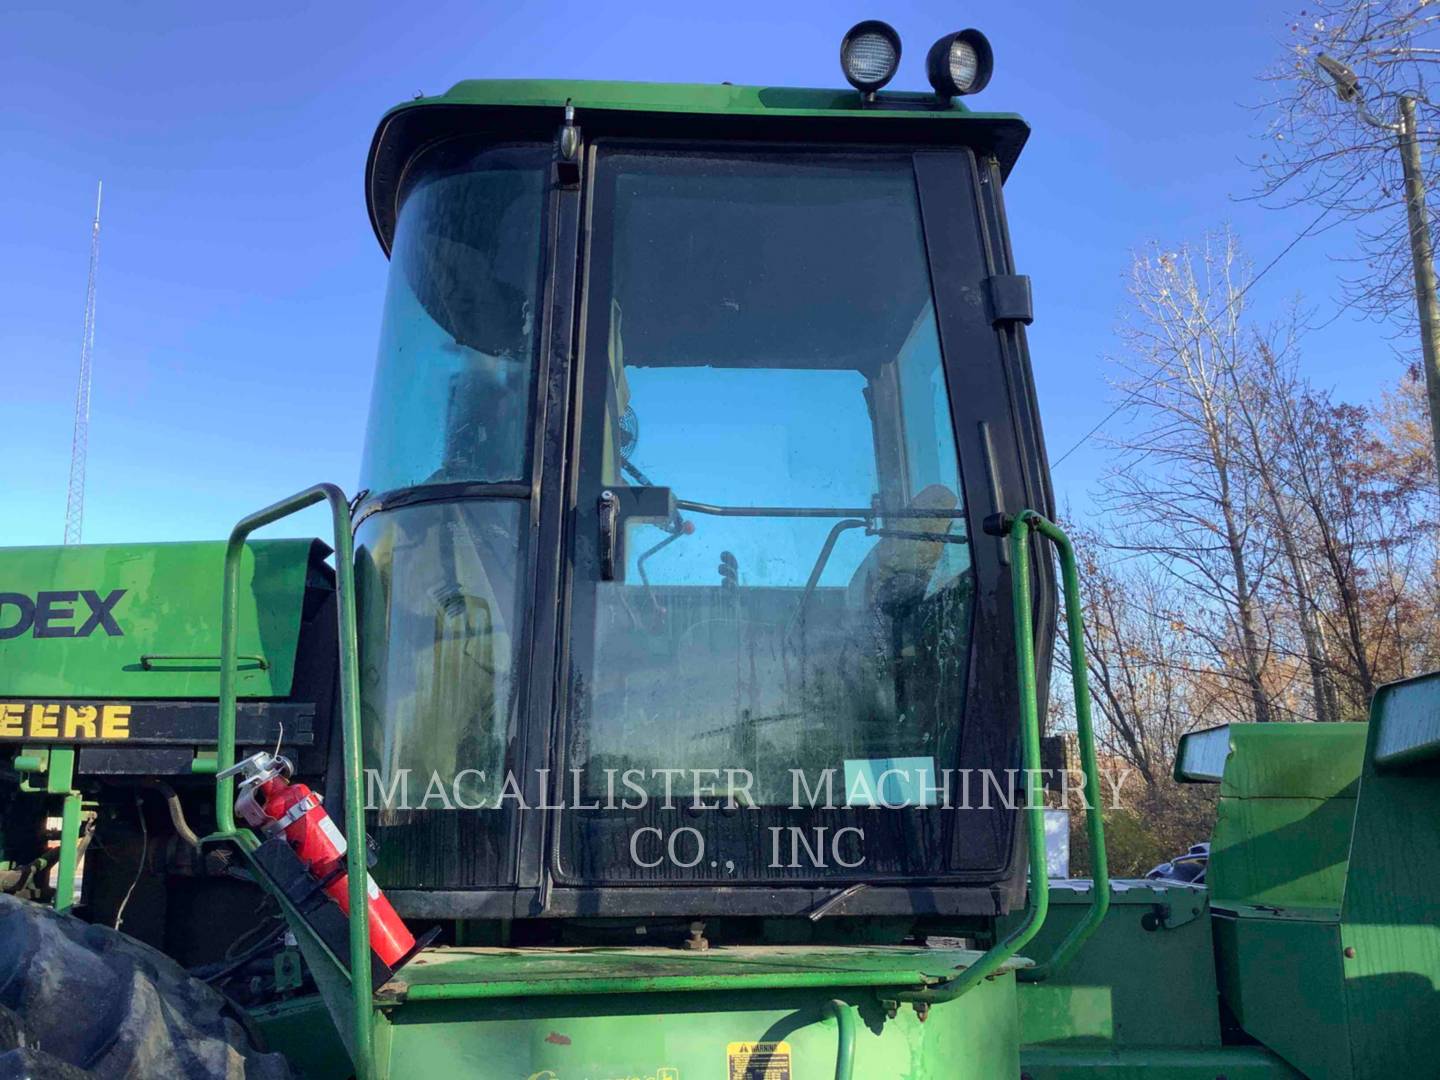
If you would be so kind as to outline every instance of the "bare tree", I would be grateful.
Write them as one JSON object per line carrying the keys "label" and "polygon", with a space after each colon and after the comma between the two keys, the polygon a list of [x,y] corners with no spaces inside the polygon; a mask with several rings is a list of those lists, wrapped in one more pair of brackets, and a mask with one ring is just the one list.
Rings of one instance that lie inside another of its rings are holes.
{"label": "bare tree", "polygon": [[1133,766],[1151,789],[1168,773],[1180,737],[1195,725],[1187,693],[1189,660],[1176,611],[1180,604],[1173,578],[1146,559],[1114,560],[1105,540],[1094,530],[1077,530],[1076,542],[1079,553],[1084,612],[1086,655],[1100,750]]}
{"label": "bare tree", "polygon": [[[1416,315],[1404,185],[1395,134],[1365,120],[1366,109],[1394,122],[1395,100],[1402,93],[1414,97],[1426,190],[1431,188],[1440,166],[1436,156],[1436,135],[1440,128],[1440,106],[1430,100],[1429,81],[1440,76],[1440,5],[1430,0],[1320,0],[1306,3],[1291,24],[1286,57],[1261,76],[1268,86],[1266,145],[1257,164],[1262,177],[1261,195],[1274,205],[1312,204],[1333,222],[1354,222],[1362,270],[1343,281],[1344,299],[1371,313],[1413,327]],[[1352,68],[1358,77],[1365,108],[1338,99],[1331,79],[1316,66],[1322,52]],[[1440,208],[1432,199],[1428,214],[1432,236],[1440,222]]]}
{"label": "bare tree", "polygon": [[1223,230],[1193,247],[1148,249],[1132,262],[1130,318],[1121,326],[1123,378],[1116,383],[1128,424],[1111,442],[1115,454],[1100,497],[1105,511],[1087,528],[1072,528],[1080,555],[1087,661],[1098,740],[1104,757],[1129,763],[1145,781],[1135,803],[1111,822],[1126,839],[1122,864],[1139,871],[1161,851],[1203,834],[1214,806],[1169,779],[1168,768],[1182,733],[1222,722],[1362,719],[1376,686],[1440,664],[1440,526],[1424,387],[1415,368],[1375,407],[1351,405],[1306,382],[1299,363],[1299,314],[1263,330],[1251,326],[1245,306],[1250,274],[1233,234]]}
{"label": "bare tree", "polygon": [[1293,315],[1282,334],[1256,338],[1246,365],[1232,365],[1227,371],[1235,397],[1243,439],[1245,464],[1263,494],[1265,524],[1283,558],[1278,588],[1291,609],[1309,679],[1311,716],[1322,723],[1339,719],[1328,648],[1307,557],[1308,548],[1303,533],[1295,527],[1296,500],[1290,489],[1294,463],[1290,445],[1276,435],[1298,431],[1293,414],[1303,391],[1294,360],[1297,322]]}
{"label": "bare tree", "polygon": [[1243,418],[1237,402],[1235,370],[1244,366],[1249,345],[1241,324],[1247,269],[1229,230],[1208,237],[1200,248],[1148,252],[1133,260],[1131,287],[1134,315],[1120,330],[1129,350],[1125,358],[1127,406],[1140,431],[1116,443],[1120,453],[1106,480],[1105,500],[1108,510],[1126,523],[1122,549],[1151,558],[1188,591],[1187,631],[1208,650],[1210,667],[1238,685],[1237,718],[1268,722],[1274,712],[1265,676],[1270,642],[1259,591],[1273,557],[1259,524],[1258,492],[1244,461]]}
{"label": "bare tree", "polygon": [[1286,490],[1298,511],[1290,517],[1291,527],[1302,534],[1321,619],[1333,647],[1329,657],[1344,697],[1342,719],[1361,718],[1378,684],[1418,672],[1434,654],[1433,609],[1426,608],[1429,584],[1435,577],[1435,530],[1429,456],[1397,450],[1371,410],[1335,401],[1312,388],[1301,387],[1272,416],[1275,441],[1284,448]]}

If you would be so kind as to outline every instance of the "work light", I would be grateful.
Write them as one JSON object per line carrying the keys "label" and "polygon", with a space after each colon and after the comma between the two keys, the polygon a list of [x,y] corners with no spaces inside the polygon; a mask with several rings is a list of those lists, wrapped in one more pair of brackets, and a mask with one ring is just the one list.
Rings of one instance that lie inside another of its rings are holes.
{"label": "work light", "polygon": [[864,95],[871,95],[889,82],[897,70],[901,52],[901,43],[898,34],[890,25],[878,20],[865,20],[850,29],[842,40],[840,58],[846,79]]}
{"label": "work light", "polygon": [[946,99],[979,92],[989,83],[993,67],[993,52],[987,38],[976,29],[968,29],[941,37],[928,51],[926,65],[929,82],[940,97]]}

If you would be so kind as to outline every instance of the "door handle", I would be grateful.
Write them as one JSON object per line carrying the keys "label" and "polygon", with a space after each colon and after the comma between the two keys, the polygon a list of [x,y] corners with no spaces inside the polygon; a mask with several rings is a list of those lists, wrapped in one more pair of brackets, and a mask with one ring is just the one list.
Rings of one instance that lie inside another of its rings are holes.
{"label": "door handle", "polygon": [[619,513],[619,502],[615,492],[605,489],[600,495],[598,505],[600,580],[615,581],[616,547]]}

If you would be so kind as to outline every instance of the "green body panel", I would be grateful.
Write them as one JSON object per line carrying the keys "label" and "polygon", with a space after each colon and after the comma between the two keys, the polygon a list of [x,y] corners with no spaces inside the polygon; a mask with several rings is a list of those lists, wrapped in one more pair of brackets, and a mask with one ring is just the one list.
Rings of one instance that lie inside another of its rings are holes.
{"label": "green body panel", "polygon": [[[1073,959],[1043,982],[1021,984],[1019,991],[1022,1041],[1028,1049],[1041,1045],[1105,1044],[1115,1048],[1158,1047],[1219,1048],[1220,1032],[1215,1004],[1216,986],[1208,903],[1204,887],[1144,881],[1112,883],[1111,906],[1099,928]],[[1088,889],[1078,884],[1056,883],[1051,888],[1050,917],[1029,948],[1036,955],[1044,955],[1082,918],[1088,907]]]}
{"label": "green body panel", "polygon": [[1302,1075],[1263,1047],[1239,1046],[1208,1050],[1159,1048],[1115,1049],[1046,1046],[1027,1048],[1021,1054],[1022,1078],[1029,1080],[1079,1080],[1086,1077],[1101,1080],[1260,1080],[1307,1080]]}
{"label": "green body panel", "polygon": [[[631,992],[810,987],[888,988],[896,992],[918,992],[951,982],[983,955],[975,951],[869,946],[766,946],[713,948],[699,951],[669,948],[558,948],[531,950],[488,948],[448,948],[429,950],[406,967],[403,976],[389,983],[381,996],[386,1002],[549,995],[588,995]],[[1012,970],[1020,964],[1010,960],[1001,969]]]}
{"label": "green body panel", "polygon": [[1354,799],[1339,797],[1330,800],[1289,798],[1221,799],[1212,841],[1210,881],[1217,905],[1246,904],[1288,907],[1337,906],[1343,890],[1354,814]]}
{"label": "green body panel", "polygon": [[387,116],[413,108],[441,105],[562,108],[569,102],[577,110],[607,110],[724,115],[790,115],[812,117],[843,117],[883,123],[920,115],[938,120],[986,118],[1020,119],[1013,113],[973,112],[957,99],[940,108],[933,93],[884,92],[883,96],[889,104],[909,104],[912,108],[866,108],[855,89],[830,89],[578,80],[516,80],[464,80],[440,95],[424,96],[396,106]]}
{"label": "green body panel", "polygon": [[1208,875],[1215,915],[1216,965],[1221,996],[1242,1028],[1310,1077],[1351,1078],[1339,957],[1339,907],[1345,886],[1367,729],[1363,724],[1231,725]]}
{"label": "green body panel", "polygon": [[[858,1009],[852,1076],[878,1080],[1014,1076],[1018,1070],[1014,960],[961,997],[946,1001],[945,987],[982,957],[976,951],[888,947],[793,946],[708,949],[544,949],[461,948],[428,950],[380,992],[383,1020],[376,1033],[380,1077],[453,1074],[492,1077],[669,1077],[687,1080],[726,1080],[730,1075],[726,1048],[733,1042],[789,1042],[793,1080],[832,1080],[836,1075],[839,1027],[827,1014],[827,1002],[838,1001]],[[932,997],[918,1007],[904,1002]]]}
{"label": "green body panel", "polygon": [[1356,795],[1366,736],[1365,724],[1250,724],[1229,727],[1230,753],[1225,765],[1207,878],[1215,907],[1259,905],[1287,908],[1338,907],[1344,884]]}
{"label": "green body panel", "polygon": [[1369,725],[1250,725],[1232,728],[1210,868],[1218,974],[1222,997],[1244,1030],[1315,1080],[1435,1075],[1440,1030],[1440,887],[1435,868],[1440,865],[1440,775],[1433,752],[1440,707],[1440,676],[1432,675],[1383,688],[1376,694]]}
{"label": "green body panel", "polygon": [[59,857],[56,866],[56,892],[54,905],[57,911],[67,911],[73,906],[79,850],[78,846],[82,811],[82,796],[74,787],[75,749],[68,747],[50,748],[47,756],[46,781],[46,793],[63,795],[62,808]]}
{"label": "green body panel", "polygon": [[352,1071],[349,1057],[322,998],[312,994],[254,1008],[247,1013],[259,1029],[270,1048],[284,1053],[291,1066],[306,1080],[325,1080],[332,1077],[348,1077]]}
{"label": "green body panel", "polygon": [[[1356,1076],[1423,1076],[1440,1072],[1440,896],[1440,770],[1429,753],[1407,753],[1407,747],[1423,748],[1440,717],[1440,673],[1380,688],[1372,704],[1370,741],[1358,800],[1349,874],[1341,910],[1340,946],[1354,955],[1342,954],[1347,1017]],[[1387,749],[1384,766],[1376,760],[1381,745]]]}
{"label": "green body panel", "polygon": [[1338,796],[1355,798],[1366,741],[1367,725],[1352,723],[1294,723],[1230,725],[1229,731],[1230,751],[1220,789],[1222,797],[1266,798],[1289,797],[1328,798]]}
{"label": "green body panel", "polygon": [[[0,698],[215,699],[219,691],[221,569],[225,550],[224,542],[189,543],[97,545],[0,549],[0,591],[34,597],[38,592],[89,590],[103,597],[123,588],[112,614],[121,634],[117,637],[100,628],[84,636],[35,637],[33,631],[0,640]],[[290,692],[306,582],[314,540],[271,540],[251,543],[242,569],[240,653],[254,659],[240,663],[238,690],[244,697],[283,697]],[[75,603],[70,629],[82,627],[88,611],[84,602]],[[12,625],[16,609],[7,606],[0,617]]]}
{"label": "green body panel", "polygon": [[1236,916],[1217,916],[1213,924],[1222,995],[1243,1029],[1313,1078],[1348,1078],[1355,1075],[1350,1068],[1338,924],[1333,920],[1286,917],[1262,911],[1246,910]]}

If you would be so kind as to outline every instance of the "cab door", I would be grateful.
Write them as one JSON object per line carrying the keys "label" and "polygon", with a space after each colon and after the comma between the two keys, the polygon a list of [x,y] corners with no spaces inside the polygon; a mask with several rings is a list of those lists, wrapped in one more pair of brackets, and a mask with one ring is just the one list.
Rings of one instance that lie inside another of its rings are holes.
{"label": "cab door", "polygon": [[1015,876],[1012,810],[969,808],[971,773],[1017,766],[1012,657],[1003,548],[978,528],[988,513],[1021,508],[1024,467],[1004,338],[980,303],[992,267],[976,163],[969,151],[743,149],[601,142],[592,158],[573,472],[568,622],[557,744],[565,807],[555,818],[550,868],[562,886],[705,885],[766,886],[835,883],[993,882]]}

